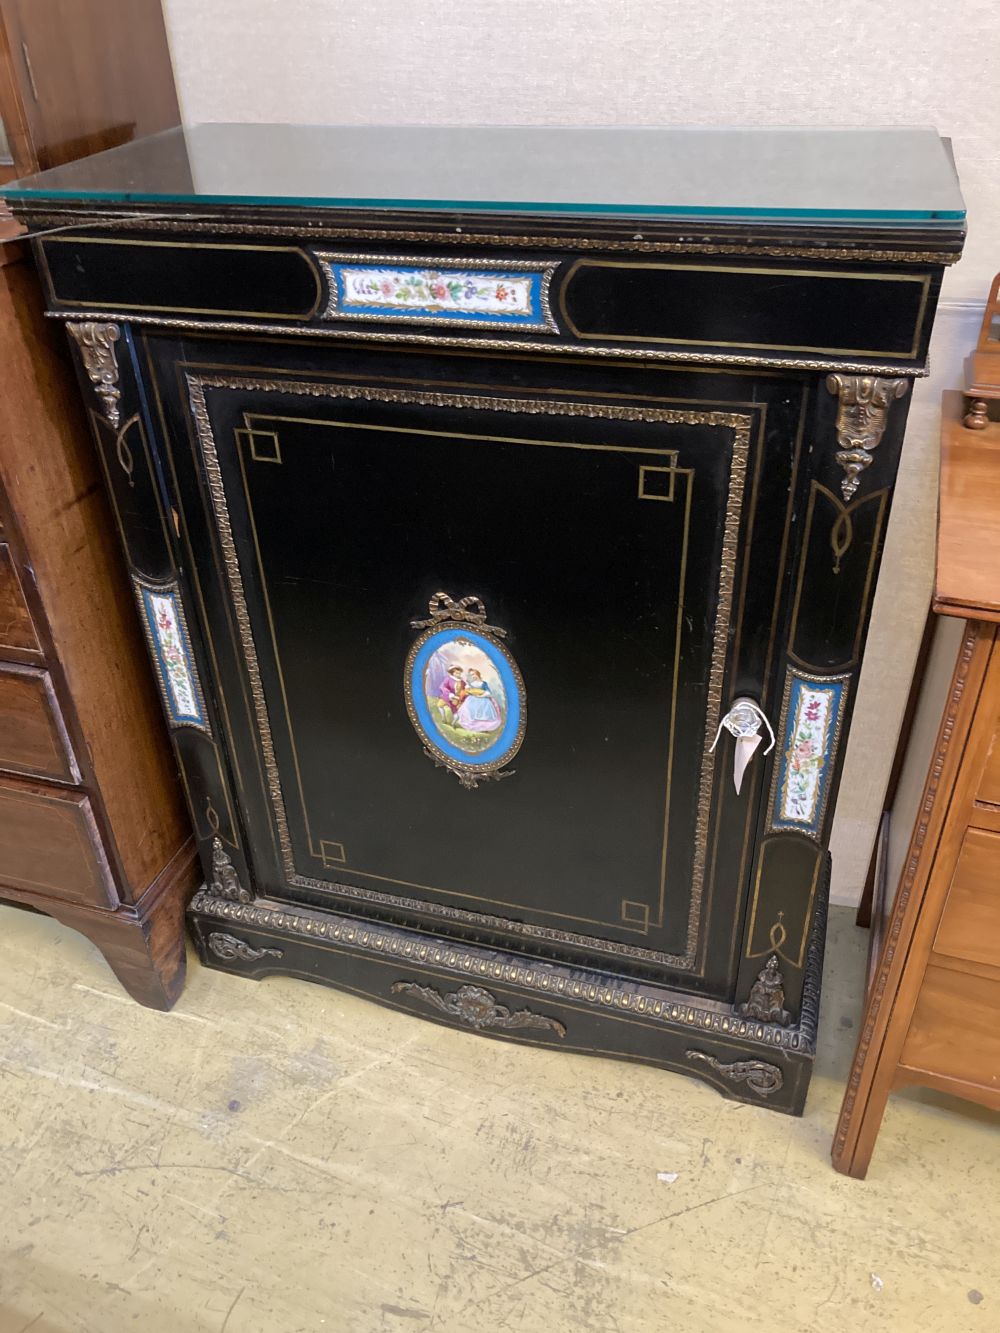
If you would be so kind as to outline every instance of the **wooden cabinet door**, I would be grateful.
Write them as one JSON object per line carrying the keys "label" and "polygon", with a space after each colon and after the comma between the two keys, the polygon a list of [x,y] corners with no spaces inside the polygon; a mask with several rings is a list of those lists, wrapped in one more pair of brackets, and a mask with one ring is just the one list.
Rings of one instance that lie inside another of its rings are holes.
{"label": "wooden cabinet door", "polygon": [[[164,450],[200,581],[208,637],[220,667],[258,893],[329,902],[427,926],[664,977],[682,975],[721,993],[729,983],[766,763],[756,759],[736,796],[730,738],[712,752],[721,718],[737,692],[764,699],[785,579],[789,485],[801,384],[672,376],[649,385],[639,372],[552,370],[539,362],[326,352],[319,366],[285,347],[185,348],[150,337],[151,372],[163,412]],[[768,427],[783,442],[770,469],[761,469]]]}

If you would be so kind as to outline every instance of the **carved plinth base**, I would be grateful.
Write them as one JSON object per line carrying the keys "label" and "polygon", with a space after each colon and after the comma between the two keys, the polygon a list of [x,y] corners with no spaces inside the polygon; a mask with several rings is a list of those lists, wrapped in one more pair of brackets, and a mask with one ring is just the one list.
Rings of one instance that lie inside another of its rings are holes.
{"label": "carved plinth base", "polygon": [[[274,974],[295,975],[347,990],[424,1018],[492,1038],[635,1060],[701,1078],[729,1098],[794,1114],[802,1113],[814,1058],[826,915],[826,876],[817,907],[806,957],[801,1012],[793,1017],[785,1012],[779,983],[766,967],[751,999],[737,1006],[703,1000],[652,983],[544,960],[271,899],[240,900],[230,884],[210,886],[196,896],[189,915],[202,963],[257,979]],[[769,1019],[754,1017],[754,1007],[766,1002]]]}

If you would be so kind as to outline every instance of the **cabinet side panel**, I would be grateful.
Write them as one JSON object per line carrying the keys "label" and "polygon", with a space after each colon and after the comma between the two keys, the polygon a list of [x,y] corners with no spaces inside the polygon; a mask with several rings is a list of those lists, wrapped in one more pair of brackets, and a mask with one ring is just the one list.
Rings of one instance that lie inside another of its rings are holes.
{"label": "cabinet side panel", "polygon": [[29,551],[36,583],[105,808],[113,828],[124,873],[133,892],[140,892],[164,867],[188,835],[173,766],[107,504],[62,343],[62,332],[46,326],[34,276],[24,263],[4,267],[0,284],[0,354],[9,382],[20,389],[0,398],[0,431],[4,439],[0,475]]}

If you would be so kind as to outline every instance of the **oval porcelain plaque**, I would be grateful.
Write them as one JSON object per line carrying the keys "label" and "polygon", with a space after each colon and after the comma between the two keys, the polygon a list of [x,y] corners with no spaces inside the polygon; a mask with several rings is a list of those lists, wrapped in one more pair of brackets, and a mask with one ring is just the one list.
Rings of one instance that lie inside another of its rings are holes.
{"label": "oval porcelain plaque", "polygon": [[526,705],[523,678],[510,652],[491,634],[461,624],[443,623],[426,630],[411,647],[405,668],[405,693],[409,717],[430,755],[459,776],[465,786],[475,786],[477,777],[506,776],[497,772],[514,757],[522,742],[526,723]]}

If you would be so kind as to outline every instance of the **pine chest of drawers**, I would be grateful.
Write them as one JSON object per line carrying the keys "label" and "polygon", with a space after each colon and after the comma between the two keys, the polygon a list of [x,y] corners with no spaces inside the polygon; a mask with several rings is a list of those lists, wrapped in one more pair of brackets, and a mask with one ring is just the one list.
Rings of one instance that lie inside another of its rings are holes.
{"label": "pine chest of drawers", "polygon": [[830,824],[913,378],[922,374],[943,267],[960,254],[964,217],[949,157],[933,132],[699,134],[659,131],[351,130],[207,126],[154,138],[22,184],[11,206],[43,235],[35,243],[51,315],[68,325],[202,851],[207,883],[190,916],[203,961],[250,976],[293,973],[494,1037],[637,1059],[704,1078],[729,1096],[795,1113],[805,1101],[818,1015]]}

